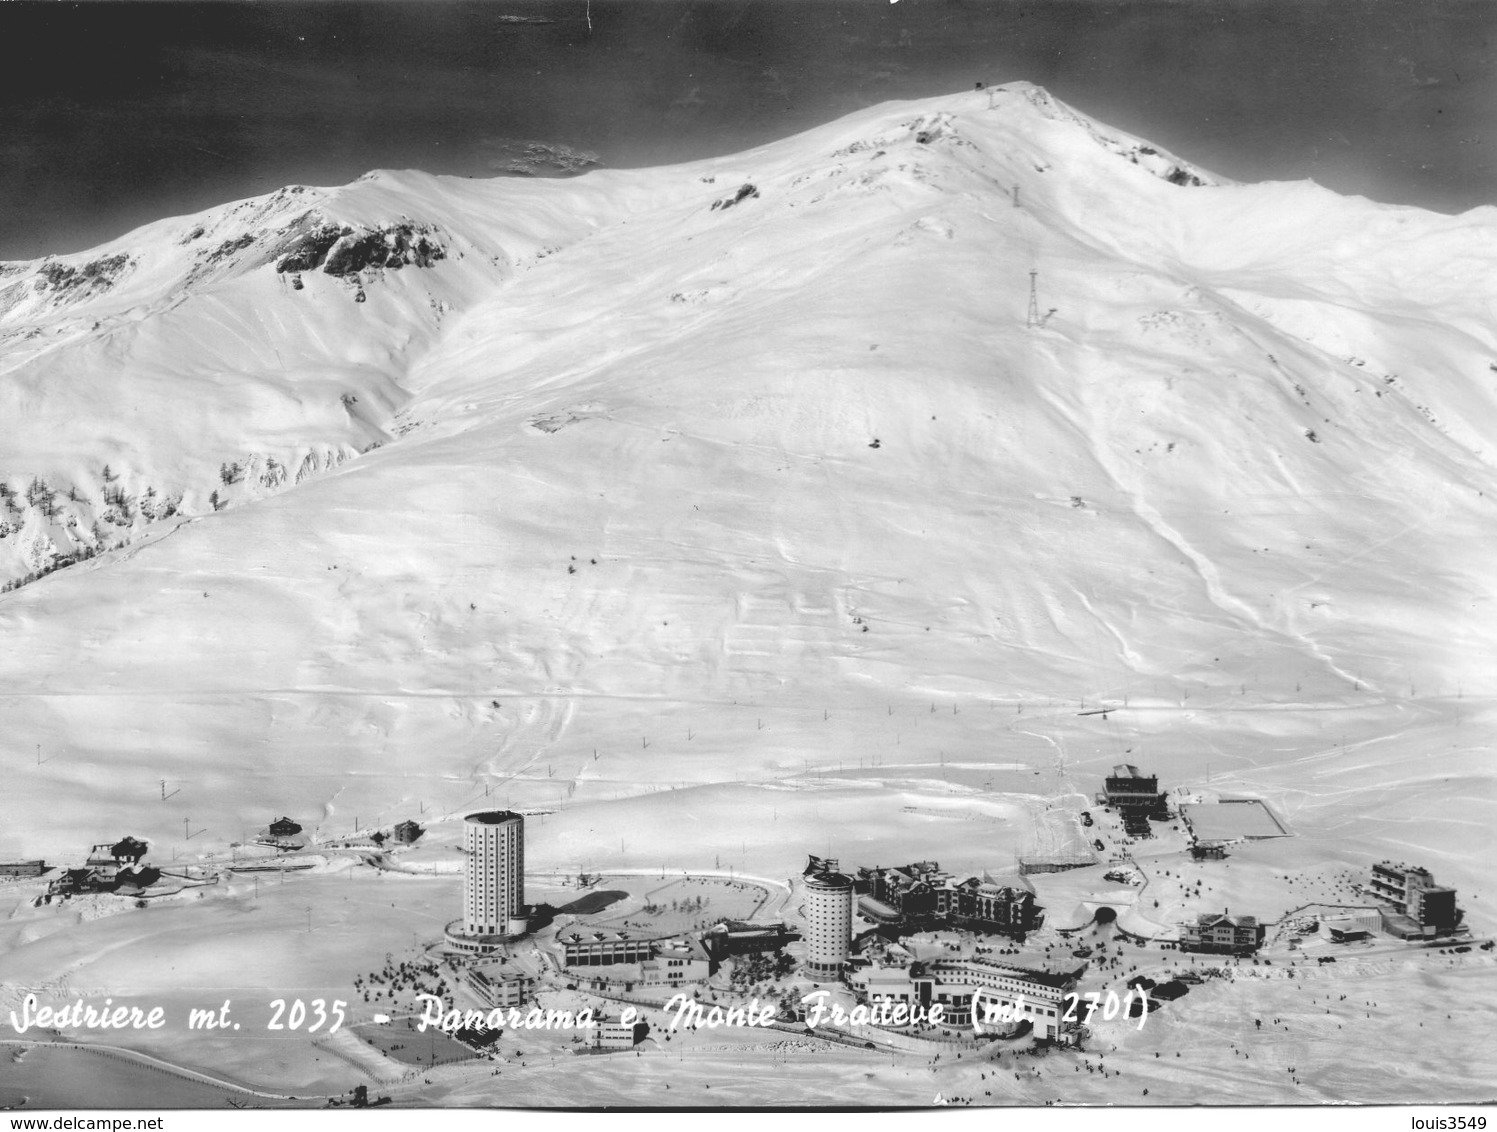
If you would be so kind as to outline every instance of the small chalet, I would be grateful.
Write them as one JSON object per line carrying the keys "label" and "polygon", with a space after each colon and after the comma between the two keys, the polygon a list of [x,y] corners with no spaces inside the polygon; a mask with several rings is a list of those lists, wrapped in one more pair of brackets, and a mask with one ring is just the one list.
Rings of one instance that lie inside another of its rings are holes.
{"label": "small chalet", "polygon": [[131,836],[127,836],[110,847],[110,853],[118,864],[122,866],[127,865],[131,866],[138,865],[149,849],[146,843]]}

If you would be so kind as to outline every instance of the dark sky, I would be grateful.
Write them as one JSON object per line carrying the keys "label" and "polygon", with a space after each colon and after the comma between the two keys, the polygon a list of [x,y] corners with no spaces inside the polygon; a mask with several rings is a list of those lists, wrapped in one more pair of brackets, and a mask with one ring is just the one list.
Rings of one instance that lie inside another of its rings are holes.
{"label": "dark sky", "polygon": [[[976,80],[1028,79],[1101,120],[1149,138],[1216,172],[1244,180],[1310,177],[1340,191],[1452,212],[1497,200],[1497,3],[1472,0],[900,0],[592,0],[589,30],[587,0],[327,0],[179,3],[0,3],[0,260],[81,250],[150,220],[272,190],[286,183],[339,184],[375,167],[416,167],[439,173],[492,174],[507,141],[538,140],[596,152],[610,166],[639,166],[730,152],[801,130],[879,101],[969,89]],[[549,25],[507,24],[505,15],[545,16]]]}

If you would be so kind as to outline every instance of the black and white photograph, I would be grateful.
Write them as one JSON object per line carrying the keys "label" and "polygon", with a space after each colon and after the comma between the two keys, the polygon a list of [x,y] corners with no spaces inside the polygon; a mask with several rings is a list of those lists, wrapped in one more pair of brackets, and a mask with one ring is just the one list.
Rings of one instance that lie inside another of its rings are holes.
{"label": "black and white photograph", "polygon": [[1497,759],[1497,5],[1483,0],[35,0],[0,4],[0,990],[0,1111],[120,1116],[270,1110],[304,1128],[312,1110],[696,1110],[1005,1110],[1045,1127],[1058,1109],[1139,1108],[1183,1126],[1189,1106],[1250,1107],[1257,1122],[1397,1105],[1390,1127],[1473,1129],[1497,1092]]}

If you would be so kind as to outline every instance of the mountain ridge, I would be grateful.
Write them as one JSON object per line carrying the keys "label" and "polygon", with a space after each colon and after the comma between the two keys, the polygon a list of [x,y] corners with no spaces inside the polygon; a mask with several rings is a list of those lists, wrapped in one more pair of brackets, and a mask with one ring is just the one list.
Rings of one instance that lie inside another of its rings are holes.
{"label": "mountain ridge", "polygon": [[[879,714],[937,701],[963,725],[939,740],[1042,766],[1057,753],[1093,768],[1121,755],[1106,731],[1062,719],[1087,703],[1133,704],[1154,763],[1181,777],[1213,746],[1311,829],[1330,827],[1367,796],[1305,801],[1292,765],[1323,749],[1323,713],[1341,714],[1357,741],[1448,745],[1452,703],[1493,675],[1484,544],[1495,496],[1490,241],[1497,209],[1453,217],[1341,198],[1309,184],[1235,185],[1017,83],[878,108],[747,153],[650,171],[594,171],[570,180],[473,182],[401,172],[224,207],[289,225],[309,210],[361,232],[407,222],[434,232],[445,258],[342,278],[308,266],[293,289],[284,227],[223,254],[180,301],[140,291],[143,317],[94,332],[90,304],[131,299],[130,282],[22,323],[18,300],[0,323],[0,350],[39,328],[62,344],[0,371],[0,418],[30,424],[6,434],[0,476],[20,500],[34,477],[77,488],[80,526],[104,511],[101,464],[138,508],[147,483],[182,506],[165,521],[115,527],[143,540],[0,595],[0,628],[18,647],[0,668],[18,768],[40,741],[74,752],[21,791],[37,805],[54,789],[77,801],[80,826],[116,804],[76,768],[149,783],[158,764],[244,793],[196,804],[223,830],[294,783],[365,814],[440,792],[444,809],[502,782],[527,801],[600,805],[647,782],[779,782],[821,745],[884,749]],[[244,238],[223,209],[148,226],[164,281],[191,275],[181,238],[202,225],[206,254]],[[1411,789],[1458,810],[1442,778],[1490,775],[1468,754],[1444,754]],[[28,505],[23,529],[0,543],[13,572],[37,538],[66,538]],[[1044,740],[1013,729],[1024,704],[1045,706]],[[131,251],[125,238],[58,263],[76,268]],[[839,711],[862,720],[842,739],[817,738]],[[1455,852],[1440,834],[1424,833],[1431,855]],[[1032,269],[1041,318],[1026,325]],[[716,738],[664,743],[660,729]]]}

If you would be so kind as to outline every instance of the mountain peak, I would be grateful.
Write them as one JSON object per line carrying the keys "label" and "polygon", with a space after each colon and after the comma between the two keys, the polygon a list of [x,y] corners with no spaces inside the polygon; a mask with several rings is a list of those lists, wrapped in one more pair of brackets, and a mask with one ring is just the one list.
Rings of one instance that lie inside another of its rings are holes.
{"label": "mountain peak", "polygon": [[[1154,766],[1187,768],[1202,738],[1190,712],[1228,721],[1207,736],[1245,754],[1324,745],[1300,708],[1328,703],[1355,720],[1410,711],[1408,689],[1469,689],[1494,676],[1491,632],[1469,613],[1492,596],[1483,543],[1497,491],[1491,220],[1375,206],[1303,185],[1236,185],[1018,83],[936,99],[883,105],[750,152],[654,170],[595,170],[568,180],[469,180],[392,170],[334,189],[295,188],[148,226],[86,254],[4,268],[0,420],[14,421],[0,469],[0,613],[16,750],[58,727],[87,747],[100,695],[118,735],[169,714],[183,745],[314,768],[306,789],[331,795],[417,765],[468,790],[475,768],[599,747],[720,704],[783,710],[784,732],[743,734],[646,770],[663,782],[774,777],[809,751],[838,703],[872,721],[909,696],[1006,703],[963,740],[1028,751],[1012,705],[1106,698],[1159,705]],[[95,752],[145,782],[154,751]],[[239,794],[215,802],[214,828],[238,827]]]}

